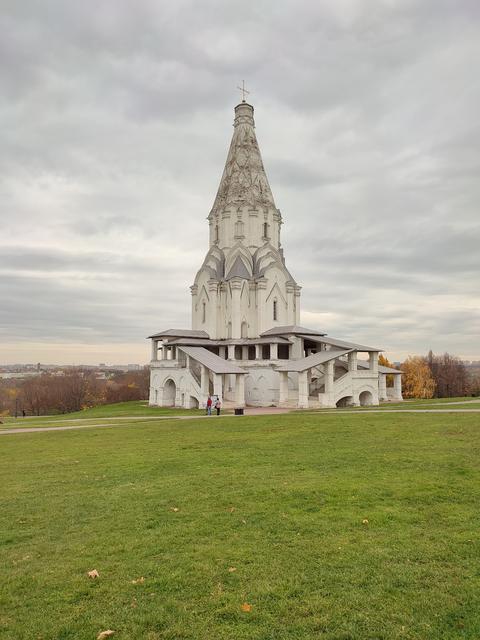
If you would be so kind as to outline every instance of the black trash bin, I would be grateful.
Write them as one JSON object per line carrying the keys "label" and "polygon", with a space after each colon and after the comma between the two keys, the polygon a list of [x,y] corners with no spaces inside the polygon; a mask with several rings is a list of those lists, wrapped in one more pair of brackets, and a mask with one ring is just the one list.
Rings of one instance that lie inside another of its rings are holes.
{"label": "black trash bin", "polygon": [[237,415],[244,415],[244,409],[242,408],[235,408],[234,410],[234,414]]}

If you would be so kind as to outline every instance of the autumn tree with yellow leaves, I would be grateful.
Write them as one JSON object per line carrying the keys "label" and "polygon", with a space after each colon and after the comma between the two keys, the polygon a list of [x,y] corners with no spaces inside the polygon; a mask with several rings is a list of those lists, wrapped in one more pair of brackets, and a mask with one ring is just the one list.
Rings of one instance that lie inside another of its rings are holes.
{"label": "autumn tree with yellow leaves", "polygon": [[426,359],[420,356],[409,356],[401,366],[400,368],[403,374],[402,381],[402,393],[404,398],[421,398],[428,399],[434,396],[436,385]]}

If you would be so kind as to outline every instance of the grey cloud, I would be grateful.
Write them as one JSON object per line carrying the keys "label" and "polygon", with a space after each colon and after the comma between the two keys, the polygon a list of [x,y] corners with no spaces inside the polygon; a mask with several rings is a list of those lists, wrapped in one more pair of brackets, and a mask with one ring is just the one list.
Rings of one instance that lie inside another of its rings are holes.
{"label": "grey cloud", "polygon": [[108,0],[94,7],[51,0],[4,3],[0,24],[0,73],[2,147],[0,151],[0,341],[138,342],[138,354],[144,353],[143,336],[166,326],[189,325],[189,287],[207,249],[208,226],[205,220],[213,201],[228,148],[237,84],[245,77],[255,109],[258,136],[275,199],[284,219],[283,240],[288,268],[303,287],[302,307],[309,318],[332,313],[336,324],[326,327],[332,335],[379,344],[397,353],[425,351],[429,346],[480,357],[479,303],[480,185],[478,108],[480,88],[473,65],[480,53],[479,4],[472,0],[314,2],[310,0],[231,4],[215,0],[174,2]]}

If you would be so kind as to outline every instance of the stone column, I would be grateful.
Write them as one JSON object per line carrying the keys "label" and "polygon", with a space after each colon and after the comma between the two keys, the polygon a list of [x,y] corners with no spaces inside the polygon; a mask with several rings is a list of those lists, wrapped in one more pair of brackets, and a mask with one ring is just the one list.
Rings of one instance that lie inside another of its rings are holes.
{"label": "stone column", "polygon": [[270,346],[270,359],[273,360],[277,360],[278,358],[278,344],[276,343],[271,343]]}
{"label": "stone column", "polygon": [[207,332],[212,336],[217,336],[218,332],[217,321],[217,310],[218,304],[217,300],[218,290],[218,285],[217,281],[213,280],[208,280],[208,288],[210,300],[206,308],[206,322]]}
{"label": "stone column", "polygon": [[243,345],[242,348],[242,360],[248,360],[248,345]]}
{"label": "stone column", "polygon": [[231,344],[229,344],[228,347],[228,360],[234,360],[235,358],[235,345]]}
{"label": "stone column", "polygon": [[214,376],[214,387],[213,394],[216,395],[223,401],[223,378],[222,374],[219,374],[215,373]]}
{"label": "stone column", "polygon": [[386,400],[387,398],[386,376],[386,374],[379,373],[378,383],[379,391],[379,400]]}
{"label": "stone column", "polygon": [[262,358],[262,345],[260,344],[255,344],[255,359],[257,360],[261,360]]}
{"label": "stone column", "polygon": [[297,285],[295,288],[295,323],[293,323],[299,325],[300,321],[300,303],[301,287]]}
{"label": "stone column", "polygon": [[348,355],[348,369],[350,372],[357,371],[357,352],[353,351],[355,352],[350,352]]}
{"label": "stone column", "polygon": [[245,406],[245,374],[236,374],[235,379],[236,377],[235,384],[235,401],[236,407],[241,408]]}
{"label": "stone column", "polygon": [[293,284],[286,284],[287,300],[287,324],[296,324],[295,307],[295,288]]}
{"label": "stone column", "polygon": [[333,393],[334,377],[334,360],[331,360],[326,363],[325,372],[325,393]]}
{"label": "stone column", "polygon": [[335,407],[334,394],[334,367],[335,361],[330,359],[325,365],[325,380],[324,405],[330,407]]}
{"label": "stone column", "polygon": [[200,365],[201,375],[201,385],[200,383],[201,391],[202,395],[206,396],[208,395],[209,387],[209,376],[208,369],[204,365]]}
{"label": "stone column", "polygon": [[232,325],[232,338],[237,339],[241,338],[241,320],[240,297],[241,293],[242,281],[240,278],[234,278],[230,281],[230,285],[232,294],[232,319],[231,317]]}
{"label": "stone column", "polygon": [[266,309],[266,303],[265,299],[267,283],[262,280],[257,283],[257,314],[258,322],[257,335],[259,335],[268,328],[266,325],[265,317]]}
{"label": "stone column", "polygon": [[394,374],[394,399],[400,401],[404,400],[403,399],[402,392],[402,385],[401,374]]}
{"label": "stone column", "polygon": [[193,285],[190,287],[192,299],[191,297],[192,328],[198,328],[197,325],[196,309],[197,299],[198,287],[197,285]]}
{"label": "stone column", "polygon": [[151,356],[151,361],[153,362],[158,360],[158,341],[154,339],[153,339],[151,343],[151,349],[152,347]]}
{"label": "stone column", "polygon": [[280,405],[284,404],[288,402],[288,372],[284,371],[279,371],[279,403]]}
{"label": "stone column", "polygon": [[162,354],[161,359],[163,360],[167,360],[168,358],[168,349],[163,343],[161,349],[162,350]]}
{"label": "stone column", "polygon": [[302,371],[304,372],[299,372],[298,377],[298,408],[308,408],[308,402],[309,398],[308,389],[308,378],[307,371]]}
{"label": "stone column", "polygon": [[378,373],[378,356],[379,356],[378,352],[369,352],[369,370],[373,373]]}
{"label": "stone column", "polygon": [[219,357],[225,359],[226,355],[226,346],[224,345],[220,346],[219,347]]}

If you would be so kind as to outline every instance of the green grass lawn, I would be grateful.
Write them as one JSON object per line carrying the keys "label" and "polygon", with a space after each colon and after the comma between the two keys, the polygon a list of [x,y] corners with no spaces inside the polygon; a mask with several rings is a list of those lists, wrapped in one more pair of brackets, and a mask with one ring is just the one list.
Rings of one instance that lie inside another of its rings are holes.
{"label": "green grass lawn", "polygon": [[[115,630],[114,640],[238,640],[249,640],[478,639],[480,635],[480,414],[303,414],[298,413],[274,416],[152,421],[113,428],[0,436],[0,638],[20,640],[88,640],[107,628]],[[101,577],[91,581],[86,573],[96,568]],[[241,611],[246,602],[251,611]]]}
{"label": "green grass lawn", "polygon": [[[465,396],[467,397],[438,398],[426,399],[406,399],[400,402],[383,402],[378,406],[349,407],[330,409],[321,408],[307,410],[310,412],[321,412],[354,411],[391,410],[432,409],[459,409],[463,408],[468,409],[476,409],[480,408],[480,397]],[[299,412],[305,410],[295,410]]]}
{"label": "green grass lawn", "polygon": [[[145,399],[140,401],[132,401],[98,406],[80,411],[66,414],[59,414],[51,416],[39,417],[61,420],[79,418],[108,418],[120,416],[144,416],[167,415],[189,415],[198,413],[202,410],[196,409],[185,409],[162,407],[150,407]],[[5,423],[10,422],[20,423],[25,420],[26,422],[39,419],[37,416],[30,416],[14,418],[10,416],[1,418]]]}

